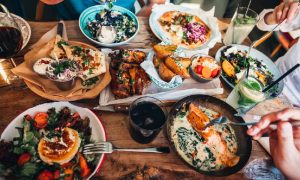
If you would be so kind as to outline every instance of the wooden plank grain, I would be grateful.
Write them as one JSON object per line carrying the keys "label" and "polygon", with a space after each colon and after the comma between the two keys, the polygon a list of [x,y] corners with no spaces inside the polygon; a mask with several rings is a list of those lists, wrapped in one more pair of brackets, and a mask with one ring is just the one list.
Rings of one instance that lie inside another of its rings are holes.
{"label": "wooden plank grain", "polygon": [[[102,167],[93,179],[201,179],[244,179],[243,170],[237,173],[226,177],[208,177],[196,172],[177,156],[172,149],[170,154],[149,154],[118,152],[106,155],[105,161]],[[49,101],[38,96],[24,86],[0,87],[0,132],[2,133],[4,129],[9,123],[13,119],[22,112],[29,108],[42,103],[49,102]],[[135,142],[131,137],[128,131],[128,117],[126,114],[105,112],[97,111],[96,113],[100,118],[106,129],[107,135],[107,139],[115,145],[119,147],[124,147],[135,148],[153,146],[169,146],[165,130],[161,131],[157,138],[149,144],[145,145]],[[139,17],[140,26],[140,30],[132,42],[124,46],[117,48],[149,48],[159,41],[152,33],[148,22],[148,18],[143,18]],[[23,62],[23,55],[28,51],[28,47],[35,43],[40,37],[56,25],[57,22],[29,22],[32,30],[32,36],[28,45],[18,56],[15,60],[19,63]],[[78,21],[65,21],[66,26],[69,39],[83,42],[91,44],[83,35],[80,31],[78,25]],[[254,159],[269,157],[267,153],[260,146],[257,142],[253,141],[253,147],[250,161]],[[97,104],[98,98],[88,100],[82,100],[81,102],[93,105]],[[210,50],[210,55],[214,55],[217,50],[223,44],[218,44]],[[226,29],[226,25],[229,21],[225,19],[220,24],[220,30]],[[227,90],[227,94],[220,96],[220,98],[225,98],[229,92]]]}

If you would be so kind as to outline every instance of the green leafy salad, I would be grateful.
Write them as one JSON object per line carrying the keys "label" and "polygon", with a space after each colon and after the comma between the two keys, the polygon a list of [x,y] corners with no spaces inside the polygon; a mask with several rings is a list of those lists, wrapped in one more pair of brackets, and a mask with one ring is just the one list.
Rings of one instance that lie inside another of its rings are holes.
{"label": "green leafy salad", "polygon": [[12,141],[0,140],[0,176],[6,179],[38,179],[42,180],[53,179],[85,179],[89,177],[96,167],[99,160],[99,156],[93,155],[83,155],[81,152],[84,145],[87,144],[92,143],[91,134],[90,121],[88,117],[82,118],[78,112],[72,112],[67,106],[58,111],[54,108],[50,108],[47,112],[38,112],[33,116],[25,115],[22,122],[22,127],[16,127],[18,134]]}

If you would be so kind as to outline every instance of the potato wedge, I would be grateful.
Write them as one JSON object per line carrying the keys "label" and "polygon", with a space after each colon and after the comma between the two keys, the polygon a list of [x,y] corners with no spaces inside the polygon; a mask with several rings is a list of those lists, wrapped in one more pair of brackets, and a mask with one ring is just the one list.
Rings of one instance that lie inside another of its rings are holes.
{"label": "potato wedge", "polygon": [[161,62],[158,69],[159,70],[159,74],[161,78],[162,79],[167,82],[171,81],[171,79],[175,76],[177,75],[171,71],[165,64],[164,62]]}
{"label": "potato wedge", "polygon": [[176,60],[180,61],[183,67],[184,68],[188,68],[191,64],[191,59],[189,58],[177,57]]}
{"label": "potato wedge", "polygon": [[177,48],[177,46],[175,45],[163,45],[157,44],[153,46],[153,48],[155,52],[157,57],[161,59],[164,59],[172,55]]}
{"label": "potato wedge", "polygon": [[158,68],[162,60],[156,56],[154,56],[153,59],[153,63],[156,69],[157,68]]}
{"label": "potato wedge", "polygon": [[181,76],[182,77],[186,79],[190,78],[190,75],[187,69],[186,67],[185,69],[181,61],[179,60],[180,61],[173,59],[175,58],[169,57],[165,60],[165,62],[166,66],[174,73]]}

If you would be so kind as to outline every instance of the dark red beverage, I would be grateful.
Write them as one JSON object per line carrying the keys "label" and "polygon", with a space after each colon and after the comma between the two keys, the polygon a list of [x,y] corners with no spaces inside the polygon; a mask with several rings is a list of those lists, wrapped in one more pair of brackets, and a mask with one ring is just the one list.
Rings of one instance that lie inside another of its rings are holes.
{"label": "dark red beverage", "polygon": [[13,27],[2,26],[2,28],[0,25],[0,58],[7,58],[11,57],[16,54],[21,50],[23,42],[23,40],[21,32],[17,29]]}
{"label": "dark red beverage", "polygon": [[164,111],[156,104],[152,102],[148,102],[146,101],[144,102],[140,102],[133,106],[130,111],[130,133],[133,139],[140,143],[144,143],[143,144],[151,142],[157,135],[160,131],[161,127],[165,124],[166,118]]}

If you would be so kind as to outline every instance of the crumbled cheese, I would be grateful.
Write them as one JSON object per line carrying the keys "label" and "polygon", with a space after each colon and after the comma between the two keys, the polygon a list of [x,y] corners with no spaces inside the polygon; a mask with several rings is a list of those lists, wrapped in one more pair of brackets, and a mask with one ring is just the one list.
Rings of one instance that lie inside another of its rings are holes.
{"label": "crumbled cheese", "polygon": [[208,67],[212,70],[213,70],[219,67],[217,63],[214,61],[211,62],[206,60],[206,62],[205,60],[202,64],[202,66],[207,67]]}
{"label": "crumbled cheese", "polygon": [[224,53],[225,56],[227,56],[232,53],[237,53],[237,49],[234,45],[233,47],[227,49]]}

